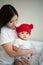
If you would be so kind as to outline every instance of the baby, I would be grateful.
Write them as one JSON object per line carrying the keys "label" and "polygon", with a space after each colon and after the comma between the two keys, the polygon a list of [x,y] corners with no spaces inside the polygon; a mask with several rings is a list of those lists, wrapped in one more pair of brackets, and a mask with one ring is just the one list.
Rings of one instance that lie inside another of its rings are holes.
{"label": "baby", "polygon": [[[28,25],[30,24],[21,24],[20,26],[16,27],[17,35],[18,37],[15,41],[14,46],[22,49],[23,48],[24,49],[28,49],[32,48],[32,44],[30,43],[28,39],[31,34],[32,29],[34,28],[33,25],[33,24]],[[29,54],[25,56],[20,57],[22,56],[18,57],[16,57],[15,60],[19,60],[23,65],[29,65],[29,61],[30,62],[32,58],[32,54]],[[24,60],[24,58],[28,59],[28,60],[27,64]],[[21,52],[20,51],[20,53],[21,53]]]}

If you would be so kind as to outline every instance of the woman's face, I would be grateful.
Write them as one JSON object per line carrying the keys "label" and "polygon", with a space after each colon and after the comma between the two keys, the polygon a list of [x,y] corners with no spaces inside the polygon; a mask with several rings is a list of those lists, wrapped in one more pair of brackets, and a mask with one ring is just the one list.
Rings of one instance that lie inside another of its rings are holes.
{"label": "woman's face", "polygon": [[12,17],[12,18],[7,25],[9,28],[14,29],[15,29],[17,21],[18,21],[18,16],[16,15]]}

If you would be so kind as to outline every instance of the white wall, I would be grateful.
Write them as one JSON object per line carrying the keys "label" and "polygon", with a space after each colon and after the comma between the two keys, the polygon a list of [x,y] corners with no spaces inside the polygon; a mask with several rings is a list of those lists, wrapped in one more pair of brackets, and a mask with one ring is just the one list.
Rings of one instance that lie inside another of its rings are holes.
{"label": "white wall", "polygon": [[28,24],[33,23],[34,25],[34,31],[33,29],[32,34],[29,39],[41,41],[43,41],[43,0],[0,0],[0,9],[2,5],[7,3],[8,4],[9,3],[13,5],[13,7],[14,5],[17,10],[19,14],[19,19],[18,22],[19,20],[18,24],[25,23],[30,23]]}

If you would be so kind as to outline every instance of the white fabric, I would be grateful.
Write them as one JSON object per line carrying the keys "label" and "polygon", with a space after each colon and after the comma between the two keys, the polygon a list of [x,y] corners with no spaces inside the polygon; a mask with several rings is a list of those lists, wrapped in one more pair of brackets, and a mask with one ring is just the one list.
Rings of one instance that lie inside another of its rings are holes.
{"label": "white fabric", "polygon": [[[0,42],[0,45],[2,45],[4,41],[6,43],[6,40],[8,40],[7,42],[11,42],[11,45],[13,43],[16,36],[16,34],[14,33],[16,31],[9,29],[9,28],[5,27],[2,28],[2,31],[1,31],[2,33],[1,33],[2,39],[5,39],[5,41],[4,40],[2,42]],[[0,50],[0,62],[3,62],[3,65],[6,65],[4,63],[9,64],[13,62],[13,58],[10,57],[6,53],[3,48],[0,46],[1,47],[1,50]],[[40,41],[32,41],[30,40],[31,43],[33,48],[34,47],[37,50],[37,52],[41,53],[42,54],[41,51],[43,46],[43,42],[40,42]],[[32,62],[31,62],[31,65],[38,65],[38,61],[39,61],[39,55],[36,55],[35,57],[32,58]],[[43,62],[40,62],[40,64],[39,65],[43,65]],[[6,36],[6,33],[7,33],[7,36]],[[7,37],[9,35],[9,37]],[[11,40],[9,41],[9,39]],[[3,35],[4,35],[4,38]],[[6,55],[7,55],[7,58]],[[8,39],[8,38],[10,38]],[[36,56],[38,56],[36,57]],[[40,57],[41,58],[41,56]],[[9,59],[11,59],[9,60]],[[4,53],[5,52],[5,53]],[[43,55],[42,55],[43,56]],[[5,57],[5,58],[4,58]],[[38,60],[38,61],[37,60]],[[0,65],[1,65],[1,64]]]}
{"label": "white fabric", "polygon": [[[29,49],[32,48],[32,43],[31,45],[30,41],[26,40],[23,40],[19,38],[18,37],[15,41],[15,43],[13,45],[19,48],[25,49]],[[17,57],[15,59],[21,60],[21,56]],[[31,56],[31,54],[27,54],[26,56],[27,58]],[[24,57],[24,56],[23,55],[23,57]]]}
{"label": "white fabric", "polygon": [[[17,36],[16,33],[16,31],[9,28],[5,26],[5,28],[4,26],[1,30],[1,39],[0,48],[1,46],[0,57],[1,57],[0,60],[3,64],[12,64],[14,60],[14,57],[10,57],[5,51],[2,47],[1,45],[5,44],[9,42],[10,42],[12,46],[13,44],[13,43]],[[1,51],[2,51],[2,52],[1,53]]]}
{"label": "white fabric", "polygon": [[[20,39],[16,39],[15,42],[14,46],[20,47],[25,49],[30,48],[31,48],[31,47],[36,49],[37,53],[37,54],[32,56],[32,62],[31,60],[30,65],[40,65],[38,64],[43,65],[43,62],[39,61],[41,52],[43,47],[43,42],[35,41],[31,41],[31,40],[27,42],[28,41],[24,41]],[[42,56],[43,56],[43,55],[42,54]],[[19,59],[20,59],[20,58],[19,57]],[[41,59],[42,59],[42,58],[41,57]]]}
{"label": "white fabric", "polygon": [[34,41],[30,40],[32,45],[33,45],[33,48],[35,48],[37,52],[37,53],[41,53],[43,46],[43,42],[38,41]]}
{"label": "white fabric", "polygon": [[43,65],[43,49],[42,49],[39,61],[39,65]]}
{"label": "white fabric", "polygon": [[37,52],[37,54],[32,57],[32,61],[31,61],[30,65],[43,65],[43,62],[41,62],[39,61],[41,57],[39,56],[42,55],[43,56],[41,52],[43,48],[43,42],[37,41],[31,41],[32,45],[33,43],[33,48],[35,48]]}
{"label": "white fabric", "polygon": [[16,40],[15,38],[15,43],[13,45],[17,47],[25,49],[28,49],[32,48],[32,43],[31,45],[30,41],[26,40],[23,40],[19,38],[17,38]]}

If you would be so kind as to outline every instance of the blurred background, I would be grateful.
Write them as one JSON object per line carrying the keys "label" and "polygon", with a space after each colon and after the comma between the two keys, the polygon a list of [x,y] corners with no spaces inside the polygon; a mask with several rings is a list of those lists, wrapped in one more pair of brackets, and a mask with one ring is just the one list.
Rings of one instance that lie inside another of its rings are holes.
{"label": "blurred background", "polygon": [[20,25],[22,23],[27,23],[32,24],[30,23],[34,24],[34,30],[33,30],[31,35],[29,39],[30,40],[39,41],[43,41],[43,0],[0,0],[0,8],[5,4],[10,4],[14,6],[17,10],[19,14],[19,18],[17,24],[18,25]]}

